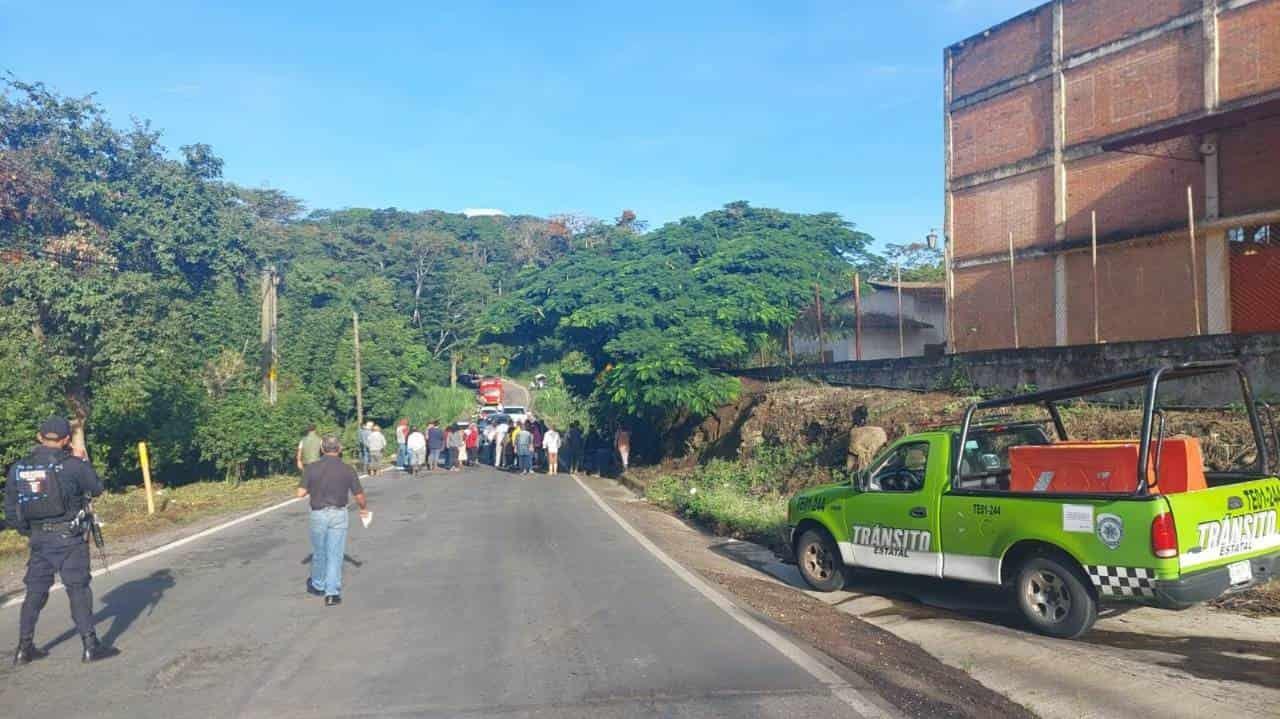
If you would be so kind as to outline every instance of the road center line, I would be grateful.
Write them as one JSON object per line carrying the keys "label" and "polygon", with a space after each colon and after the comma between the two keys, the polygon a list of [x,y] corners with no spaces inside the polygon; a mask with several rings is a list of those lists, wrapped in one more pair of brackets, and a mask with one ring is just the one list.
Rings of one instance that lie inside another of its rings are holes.
{"label": "road center line", "polygon": [[805,671],[830,690],[832,694],[868,719],[888,719],[892,716],[829,668],[813,658],[792,641],[753,617],[701,578],[677,562],[629,523],[574,473],[573,479],[605,513],[644,548],[675,574],[731,617]]}

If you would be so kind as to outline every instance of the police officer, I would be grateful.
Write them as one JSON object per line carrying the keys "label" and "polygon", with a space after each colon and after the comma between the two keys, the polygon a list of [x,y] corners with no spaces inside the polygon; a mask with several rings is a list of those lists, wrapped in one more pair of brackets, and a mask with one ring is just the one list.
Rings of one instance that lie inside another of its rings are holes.
{"label": "police officer", "polygon": [[11,467],[6,481],[5,510],[10,525],[29,538],[30,554],[24,581],[27,591],[20,613],[19,645],[14,656],[14,664],[24,664],[48,655],[34,644],[35,626],[53,585],[55,572],[60,574],[69,600],[72,617],[83,642],[82,662],[90,662],[119,654],[117,649],[100,644],[94,631],[87,521],[81,513],[87,506],[89,499],[102,493],[103,487],[92,466],[69,452],[71,428],[67,418],[51,417],[40,425],[37,435],[38,446]]}

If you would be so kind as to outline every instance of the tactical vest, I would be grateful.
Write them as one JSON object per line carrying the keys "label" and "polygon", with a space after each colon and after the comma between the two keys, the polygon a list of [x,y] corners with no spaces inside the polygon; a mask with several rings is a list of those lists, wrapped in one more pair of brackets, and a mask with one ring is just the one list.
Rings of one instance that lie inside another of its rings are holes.
{"label": "tactical vest", "polygon": [[70,513],[70,500],[73,493],[59,476],[63,466],[61,462],[41,463],[29,463],[24,460],[15,465],[14,477],[17,484],[17,503],[18,521],[29,522],[59,518]]}

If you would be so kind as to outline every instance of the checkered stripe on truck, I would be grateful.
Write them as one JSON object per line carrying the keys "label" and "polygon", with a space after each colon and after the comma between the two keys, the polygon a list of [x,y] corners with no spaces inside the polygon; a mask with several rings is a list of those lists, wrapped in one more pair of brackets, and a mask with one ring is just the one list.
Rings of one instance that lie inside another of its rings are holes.
{"label": "checkered stripe on truck", "polygon": [[1099,565],[1088,565],[1086,569],[1092,582],[1102,596],[1121,596],[1154,597],[1154,574],[1152,570],[1144,568],[1118,567]]}

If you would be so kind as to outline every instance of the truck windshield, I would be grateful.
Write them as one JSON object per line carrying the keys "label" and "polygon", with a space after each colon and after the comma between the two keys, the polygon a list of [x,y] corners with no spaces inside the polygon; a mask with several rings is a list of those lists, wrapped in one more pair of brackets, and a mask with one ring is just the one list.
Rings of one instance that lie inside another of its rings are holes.
{"label": "truck windshield", "polygon": [[981,428],[971,431],[961,451],[960,473],[955,484],[957,489],[984,490],[1008,490],[1010,477],[1009,448],[1014,446],[1041,445],[1049,444],[1050,440],[1042,427],[1037,424],[1023,424],[985,429]]}

